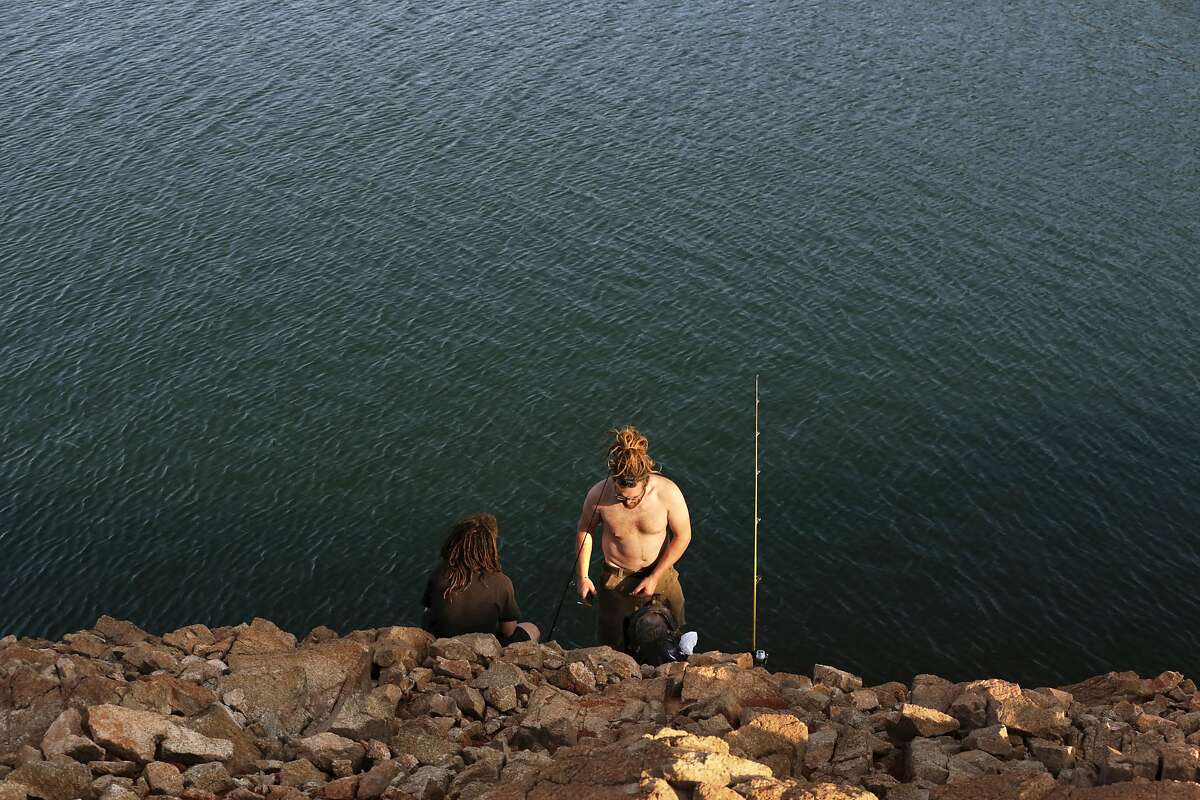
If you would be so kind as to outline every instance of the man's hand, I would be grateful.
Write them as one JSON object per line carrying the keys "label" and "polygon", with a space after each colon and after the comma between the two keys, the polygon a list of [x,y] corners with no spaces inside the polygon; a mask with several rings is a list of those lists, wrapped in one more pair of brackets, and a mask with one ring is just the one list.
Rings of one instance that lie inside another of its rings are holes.
{"label": "man's hand", "polygon": [[654,595],[657,585],[658,577],[652,573],[639,583],[632,593],[633,596],[639,596],[650,597]]}
{"label": "man's hand", "polygon": [[580,604],[591,608],[591,604],[588,599],[589,595],[596,595],[596,589],[590,578],[584,577],[577,581],[577,585]]}

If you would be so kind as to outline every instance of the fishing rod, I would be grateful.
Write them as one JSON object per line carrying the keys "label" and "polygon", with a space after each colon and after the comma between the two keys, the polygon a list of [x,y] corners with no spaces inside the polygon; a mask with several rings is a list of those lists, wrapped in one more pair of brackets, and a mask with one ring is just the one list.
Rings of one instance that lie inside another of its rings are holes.
{"label": "fishing rod", "polygon": [[599,511],[599,502],[610,478],[605,478],[605,484],[595,502],[593,513],[586,532],[580,542],[575,558],[571,563],[567,578],[548,634],[543,641],[552,641],[553,637],[573,576],[584,546],[594,530]]}
{"label": "fishing rod", "polygon": [[752,601],[752,630],[751,649],[755,664],[762,666],[769,656],[765,650],[758,648],[757,592],[761,578],[758,571],[759,529],[760,518],[759,513],[759,478],[761,470],[759,464],[759,442],[760,438],[759,421],[759,376],[755,374],[754,431],[754,457],[753,508],[754,512],[753,529],[753,578]]}

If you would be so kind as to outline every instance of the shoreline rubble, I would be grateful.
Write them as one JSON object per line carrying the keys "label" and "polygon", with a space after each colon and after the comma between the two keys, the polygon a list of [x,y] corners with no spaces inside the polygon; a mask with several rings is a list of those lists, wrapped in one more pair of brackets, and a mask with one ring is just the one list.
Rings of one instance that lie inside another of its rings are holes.
{"label": "shoreline rubble", "polygon": [[845,670],[817,664],[811,676],[755,668],[749,654],[700,653],[687,662],[648,668],[606,646],[564,650],[555,643],[501,645],[488,633],[437,640],[417,627],[390,627],[347,633],[318,627],[301,640],[264,619],[232,627],[189,625],[158,637],[122,620],[102,615],[93,628],[65,635],[61,641],[0,637],[0,800],[139,800],[168,796],[190,800],[544,800],[959,800],[1103,800],[1128,797],[1200,800],[1200,696],[1195,683],[1175,671],[1148,678],[1116,671],[1063,687],[1028,689],[998,678],[956,683],[930,674],[871,686]]}

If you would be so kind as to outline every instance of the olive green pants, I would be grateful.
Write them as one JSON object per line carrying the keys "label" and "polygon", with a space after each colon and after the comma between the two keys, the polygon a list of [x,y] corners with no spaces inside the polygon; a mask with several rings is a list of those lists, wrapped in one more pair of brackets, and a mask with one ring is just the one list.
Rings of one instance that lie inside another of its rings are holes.
{"label": "olive green pants", "polygon": [[[597,587],[597,603],[598,607],[597,634],[600,644],[607,645],[619,650],[624,650],[624,620],[646,602],[648,598],[631,595],[637,587],[651,572],[652,568],[634,572],[614,567],[605,563]],[[671,612],[678,626],[682,627],[685,623],[684,608],[684,599],[677,571],[672,567],[662,578],[655,588],[655,595]]]}

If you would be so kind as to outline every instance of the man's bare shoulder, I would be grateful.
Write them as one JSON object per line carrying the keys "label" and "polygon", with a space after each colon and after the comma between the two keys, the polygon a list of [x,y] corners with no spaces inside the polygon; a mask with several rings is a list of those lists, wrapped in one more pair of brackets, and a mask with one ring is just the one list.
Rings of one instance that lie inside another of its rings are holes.
{"label": "man's bare shoulder", "polygon": [[592,485],[586,496],[585,502],[594,502],[599,499],[610,479],[606,478]]}
{"label": "man's bare shoulder", "polygon": [[663,475],[656,474],[652,476],[656,490],[660,492],[664,498],[677,498],[682,499],[683,495],[681,490],[677,484],[672,480]]}

